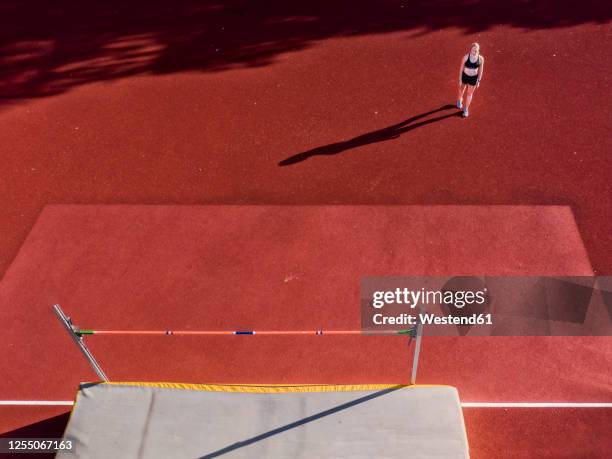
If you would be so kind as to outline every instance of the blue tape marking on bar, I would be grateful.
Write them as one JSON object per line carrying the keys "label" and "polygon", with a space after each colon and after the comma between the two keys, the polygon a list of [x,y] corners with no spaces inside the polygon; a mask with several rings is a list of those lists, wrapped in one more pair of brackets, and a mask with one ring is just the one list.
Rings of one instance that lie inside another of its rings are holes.
{"label": "blue tape marking on bar", "polygon": [[237,335],[253,335],[256,333],[253,331],[235,331],[234,334]]}

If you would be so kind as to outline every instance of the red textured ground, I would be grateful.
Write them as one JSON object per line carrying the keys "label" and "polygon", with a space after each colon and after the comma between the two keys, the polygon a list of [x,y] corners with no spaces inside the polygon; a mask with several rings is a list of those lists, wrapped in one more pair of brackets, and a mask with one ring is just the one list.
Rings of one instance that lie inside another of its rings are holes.
{"label": "red textured ground", "polygon": [[[105,4],[88,14],[65,0],[50,12],[18,1],[2,4],[6,25],[0,33],[3,107],[0,111],[3,165],[0,175],[0,271],[7,273],[0,284],[0,308],[9,325],[0,340],[4,348],[0,398],[71,398],[76,380],[92,377],[84,363],[64,364],[75,349],[54,339],[59,329],[35,336],[23,332],[46,309],[51,291],[80,320],[113,325],[126,316],[155,325],[175,320],[178,325],[201,325],[194,305],[225,287],[233,289],[225,307],[233,319],[269,324],[268,307],[276,307],[278,324],[303,326],[315,317],[306,306],[288,310],[301,291],[289,291],[278,304],[264,291],[247,296],[240,281],[248,273],[253,285],[268,285],[270,272],[291,276],[292,266],[280,266],[291,243],[307,240],[327,226],[291,226],[275,250],[264,244],[258,248],[267,258],[244,271],[232,271],[231,258],[244,254],[231,231],[256,234],[255,227],[225,226],[226,240],[215,247],[219,255],[205,261],[195,258],[177,272],[163,269],[150,258],[144,270],[140,254],[146,237],[169,237],[173,231],[141,228],[123,242],[112,238],[99,217],[91,215],[92,232],[80,234],[82,227],[62,218],[62,244],[75,237],[71,249],[53,254],[55,227],[38,240],[31,237],[10,269],[13,260],[47,204],[391,204],[467,206],[560,206],[561,216],[532,220],[527,228],[502,219],[487,230],[475,219],[459,233],[449,223],[428,233],[429,244],[411,245],[423,258],[408,267],[389,254],[379,273],[392,267],[420,274],[450,273],[467,266],[479,275],[486,268],[502,273],[561,274],[612,273],[609,107],[609,16],[604,2],[584,1],[580,9],[511,1],[480,5],[442,2],[405,8],[401,1],[354,2],[347,9],[324,2],[260,3],[252,9],[235,0],[195,6],[184,0],[167,9]],[[571,387],[579,401],[610,401],[610,340],[602,338],[508,342],[483,349],[469,338],[425,343],[421,380],[459,385],[464,401],[492,400],[503,394],[540,401],[566,399]],[[208,380],[274,379],[309,381],[325,376],[338,382],[403,379],[408,365],[388,367],[348,341],[335,348],[313,342],[293,348],[278,340],[262,344],[261,354],[242,343],[215,343],[205,366],[191,353],[172,367],[157,362],[139,362],[143,378],[173,375],[172,379],[189,379],[188,370],[197,367]],[[526,435],[523,451],[565,457],[556,438],[571,438],[571,452],[588,445],[583,457],[599,457],[604,450],[596,430],[610,422],[609,411],[500,414],[496,411],[465,412],[473,450],[491,458]],[[485,80],[477,92],[469,120],[459,119],[453,109],[439,108],[454,102],[458,59],[472,40],[481,41],[486,59]],[[0,408],[1,430],[15,429],[64,410]],[[121,377],[130,373],[123,346],[104,339],[91,344],[105,365]],[[401,238],[361,241],[358,234],[335,245],[351,256],[366,243],[374,260]],[[170,281],[201,286],[189,295],[166,296]],[[495,246],[464,246],[464,235],[490,236]],[[114,270],[98,240],[127,266],[129,276]],[[385,359],[402,361],[405,348],[385,343]],[[212,219],[195,227],[191,221],[172,229],[189,232],[220,225]],[[271,369],[264,364],[283,345],[288,357]],[[487,423],[516,421],[502,434],[492,433]],[[227,274],[220,284],[205,284],[209,274],[221,269]],[[503,248],[528,247],[522,258],[507,258]],[[321,312],[329,324],[348,319],[331,309]],[[552,428],[540,429],[541,441],[529,436],[536,419]],[[93,245],[79,257],[79,234]],[[311,356],[333,353],[347,365]],[[451,358],[442,348],[463,356],[461,361]],[[174,297],[173,308],[156,309]],[[250,310],[234,308],[252,299]],[[479,371],[464,372],[468,363]],[[497,233],[501,227],[512,243]],[[178,238],[173,253],[182,250]]]}
{"label": "red textured ground", "polygon": [[612,440],[609,435],[611,422],[612,410],[606,409],[473,409],[465,408],[463,411],[470,444],[470,454],[473,459],[497,458],[607,458],[612,447]]}
{"label": "red textured ground", "polygon": [[[592,271],[571,211],[565,206],[117,206],[54,205],[45,208],[4,280],[0,301],[12,307],[6,311],[10,326],[3,337],[11,350],[1,367],[8,376],[0,382],[0,393],[9,400],[70,400],[80,382],[96,378],[51,312],[51,305],[59,302],[80,327],[102,329],[359,329],[359,278],[387,274],[471,275],[546,274],[589,275]],[[86,341],[113,380],[133,380],[238,383],[408,383],[411,360],[406,340],[400,337],[115,337],[93,336]],[[451,384],[459,389],[463,401],[609,401],[612,389],[607,373],[600,371],[612,362],[610,339],[603,337],[425,337],[418,383]],[[20,428],[22,417],[2,423],[5,431]],[[21,416],[39,416],[32,408],[23,410]],[[283,360],[277,358],[278,350],[283,349]]]}

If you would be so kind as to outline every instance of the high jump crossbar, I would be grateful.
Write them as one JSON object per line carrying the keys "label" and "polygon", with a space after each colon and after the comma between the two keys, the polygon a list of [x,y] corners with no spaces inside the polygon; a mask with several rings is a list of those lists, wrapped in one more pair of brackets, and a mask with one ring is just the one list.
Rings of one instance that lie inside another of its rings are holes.
{"label": "high jump crossbar", "polygon": [[267,336],[298,335],[303,336],[314,335],[318,336],[327,335],[404,335],[409,337],[409,344],[415,339],[411,377],[411,384],[416,384],[416,380],[422,333],[422,324],[417,324],[408,329],[396,330],[382,330],[378,331],[356,330],[266,330],[259,331],[251,330],[218,331],[198,330],[103,330],[83,329],[73,324],[71,318],[65,315],[59,304],[55,304],[52,309],[86,359],[101,380],[106,382],[110,380],[85,344],[84,336],[89,335],[138,335],[149,336],[153,335],[162,336],[208,336],[231,335],[262,335]]}

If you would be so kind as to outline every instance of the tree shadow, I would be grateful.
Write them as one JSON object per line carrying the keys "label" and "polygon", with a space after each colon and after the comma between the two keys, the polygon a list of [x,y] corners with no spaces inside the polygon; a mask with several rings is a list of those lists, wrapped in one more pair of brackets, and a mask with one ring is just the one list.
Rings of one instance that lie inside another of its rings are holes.
{"label": "tree shadow", "polygon": [[287,1],[275,0],[162,0],[155,2],[140,0],[126,1],[83,2],[79,0],[57,0],[51,3],[38,0],[6,0],[0,3],[0,16],[4,19],[0,31],[0,98],[18,99],[55,95],[84,84],[144,74],[167,74],[184,71],[215,71],[271,64],[279,54],[303,49],[318,41],[334,37],[409,31],[420,34],[447,28],[457,28],[471,35],[501,24],[524,29],[540,29],[572,26],[585,23],[607,23],[612,16],[612,10],[605,1],[583,0],[578,9],[568,2],[516,0],[405,0],[354,0],[350,1],[298,0]]}
{"label": "tree shadow", "polygon": [[358,136],[349,140],[330,144],[315,148],[289,157],[279,163],[278,166],[289,166],[306,160],[314,156],[329,156],[338,154],[348,150],[374,143],[396,139],[405,133],[421,127],[441,121],[448,118],[461,116],[461,112],[457,111],[452,113],[439,116],[419,122],[414,122],[436,113],[457,108],[453,105],[444,105],[437,109],[433,110],[414,116],[394,125]]}

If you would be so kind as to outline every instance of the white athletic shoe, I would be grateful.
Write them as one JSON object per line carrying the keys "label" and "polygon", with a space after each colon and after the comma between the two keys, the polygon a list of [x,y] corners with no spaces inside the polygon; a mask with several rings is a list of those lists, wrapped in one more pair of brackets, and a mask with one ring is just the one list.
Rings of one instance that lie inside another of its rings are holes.
{"label": "white athletic shoe", "polygon": [[462,101],[460,100],[458,100],[456,104],[456,106],[460,111],[462,108]]}
{"label": "white athletic shoe", "polygon": [[466,109],[464,109],[462,113],[462,117],[466,118],[470,115],[469,114],[467,107]]}

